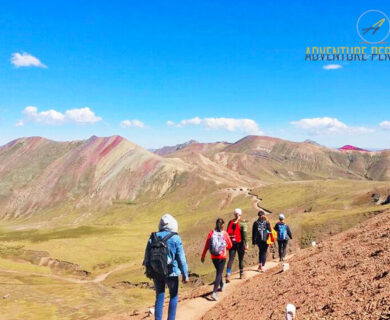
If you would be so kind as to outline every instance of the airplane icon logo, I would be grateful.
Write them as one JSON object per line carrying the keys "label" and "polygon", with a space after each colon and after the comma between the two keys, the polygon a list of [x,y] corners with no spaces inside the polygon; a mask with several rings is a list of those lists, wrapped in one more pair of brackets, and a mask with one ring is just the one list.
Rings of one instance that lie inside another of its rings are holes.
{"label": "airplane icon logo", "polygon": [[389,37],[390,33],[390,20],[387,15],[383,12],[378,10],[368,10],[361,15],[358,20],[356,26],[357,32],[359,36],[363,41],[363,43],[372,45],[374,44],[385,43],[385,40]]}
{"label": "airplane icon logo", "polygon": [[382,26],[386,19],[384,18],[380,20],[376,23],[370,27],[368,28],[363,28],[364,33],[362,34],[365,34],[371,30],[373,30],[372,34],[374,35],[380,28]]}

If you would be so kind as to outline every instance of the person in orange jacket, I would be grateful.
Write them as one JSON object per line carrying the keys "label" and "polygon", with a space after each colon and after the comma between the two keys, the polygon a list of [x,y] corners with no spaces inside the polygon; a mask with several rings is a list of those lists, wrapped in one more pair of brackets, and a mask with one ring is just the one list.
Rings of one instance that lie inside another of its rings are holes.
{"label": "person in orange jacket", "polygon": [[207,238],[203,251],[201,259],[202,264],[205,260],[205,256],[208,250],[210,250],[212,261],[215,267],[216,271],[216,276],[212,296],[213,300],[217,301],[218,299],[217,292],[219,288],[222,292],[226,283],[223,282],[223,272],[226,262],[227,254],[227,250],[230,250],[232,247],[232,243],[229,236],[227,232],[223,230],[224,225],[224,221],[221,217],[216,220],[216,225],[215,229],[210,231]]}

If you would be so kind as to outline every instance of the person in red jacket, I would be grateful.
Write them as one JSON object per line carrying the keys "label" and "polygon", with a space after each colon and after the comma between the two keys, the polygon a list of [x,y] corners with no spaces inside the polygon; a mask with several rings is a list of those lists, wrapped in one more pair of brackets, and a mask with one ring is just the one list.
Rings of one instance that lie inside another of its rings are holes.
{"label": "person in red jacket", "polygon": [[238,253],[239,267],[240,279],[244,279],[244,256],[247,249],[247,226],[246,221],[241,219],[242,211],[239,207],[234,210],[234,219],[229,221],[227,228],[227,231],[229,235],[233,245],[232,249],[229,252],[229,258],[227,266],[226,279],[227,284],[230,282],[229,278],[232,272],[232,268],[236,253]]}
{"label": "person in red jacket", "polygon": [[227,232],[223,230],[224,224],[224,219],[218,218],[216,222],[216,226],[215,229],[210,231],[207,238],[203,251],[201,259],[202,264],[205,260],[205,256],[208,250],[210,250],[212,261],[215,267],[216,271],[216,276],[213,290],[212,297],[216,302],[218,299],[217,292],[219,288],[222,292],[226,283],[223,282],[223,271],[225,266],[227,255],[227,250],[230,250],[232,247],[232,243],[229,236]]}

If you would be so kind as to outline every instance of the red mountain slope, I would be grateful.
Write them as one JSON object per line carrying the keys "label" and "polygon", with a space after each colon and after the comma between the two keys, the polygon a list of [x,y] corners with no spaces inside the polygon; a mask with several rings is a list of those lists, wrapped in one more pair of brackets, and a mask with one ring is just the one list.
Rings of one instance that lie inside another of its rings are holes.
{"label": "red mountain slope", "polygon": [[10,216],[38,212],[42,209],[68,202],[74,206],[85,205],[109,204],[114,200],[121,199],[132,200],[141,194],[147,194],[151,197],[158,197],[166,192],[174,182],[175,176],[187,170],[188,166],[178,159],[166,159],[145,150],[120,136],[101,138],[94,136],[87,140],[67,142],[57,142],[38,137],[17,139],[0,148],[0,216]]}
{"label": "red mountain slope", "polygon": [[339,149],[339,150],[346,151],[356,151],[369,152],[368,150],[360,148],[355,146],[350,145],[346,145],[340,148]]}
{"label": "red mountain slope", "polygon": [[292,303],[297,307],[298,319],[330,319],[351,320],[364,319],[381,320],[390,319],[390,212],[385,212],[346,232],[335,236],[313,248],[303,250],[290,260],[290,269],[284,273],[280,273],[275,269],[251,279],[243,284],[233,295],[228,297],[210,311],[203,319],[207,320],[216,319],[248,320],[275,319],[284,319],[284,311],[287,303]]}

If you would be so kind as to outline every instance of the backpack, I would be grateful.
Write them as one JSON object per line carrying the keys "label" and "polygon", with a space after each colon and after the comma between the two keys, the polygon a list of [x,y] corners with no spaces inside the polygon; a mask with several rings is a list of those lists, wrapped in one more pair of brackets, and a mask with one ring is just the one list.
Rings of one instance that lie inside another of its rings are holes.
{"label": "backpack", "polygon": [[287,225],[285,224],[279,224],[278,227],[278,240],[285,240],[289,239],[286,237],[288,236],[287,233]]}
{"label": "backpack", "polygon": [[223,254],[227,245],[225,240],[224,237],[223,230],[222,232],[218,232],[214,230],[212,235],[210,239],[209,247],[210,253],[214,256],[219,256]]}
{"label": "backpack", "polygon": [[263,241],[267,241],[268,236],[267,223],[268,222],[262,221],[257,221],[257,240]]}
{"label": "backpack", "polygon": [[167,245],[167,241],[173,236],[177,234],[173,232],[161,239],[157,235],[157,233],[152,233],[150,237],[151,243],[149,247],[148,256],[148,260],[145,264],[146,266],[146,270],[145,275],[151,279],[165,279],[172,271],[172,260],[169,253],[169,249]]}
{"label": "backpack", "polygon": [[273,244],[275,241],[277,237],[277,233],[271,226],[271,231],[268,235],[267,242],[268,245],[273,245]]}

